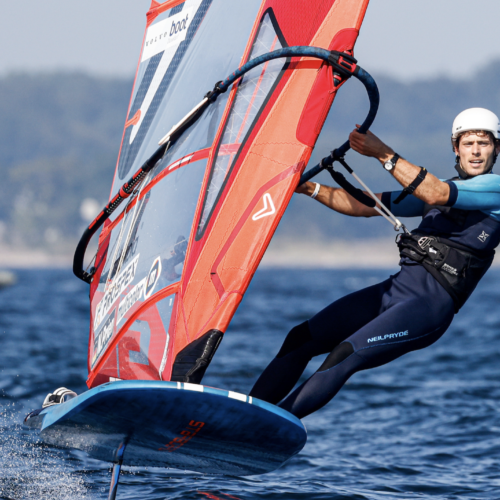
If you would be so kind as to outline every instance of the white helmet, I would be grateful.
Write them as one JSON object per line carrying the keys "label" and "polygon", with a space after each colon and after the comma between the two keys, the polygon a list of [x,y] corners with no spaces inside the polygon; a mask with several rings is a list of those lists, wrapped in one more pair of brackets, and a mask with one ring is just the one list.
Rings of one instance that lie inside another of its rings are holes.
{"label": "white helmet", "polygon": [[452,128],[452,139],[455,140],[461,133],[473,130],[479,130],[491,132],[496,140],[499,138],[500,128],[500,122],[496,114],[484,108],[470,108],[460,113],[454,120]]}

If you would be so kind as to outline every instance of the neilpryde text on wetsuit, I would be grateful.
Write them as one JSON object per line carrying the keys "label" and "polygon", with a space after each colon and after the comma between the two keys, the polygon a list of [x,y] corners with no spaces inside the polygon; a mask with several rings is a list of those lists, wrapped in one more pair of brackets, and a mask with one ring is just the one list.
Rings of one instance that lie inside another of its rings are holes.
{"label": "neilpryde text on wetsuit", "polygon": [[409,352],[429,346],[442,336],[454,317],[454,304],[450,296],[424,268],[416,265],[403,267],[400,273],[381,283],[356,292],[337,300],[309,320],[308,327],[297,334],[297,327],[291,331],[280,352],[259,378],[250,395],[276,404],[294,387],[311,358],[327,352],[331,353],[317,372],[281,402],[280,406],[301,418],[319,409],[332,399],[352,374],[358,371],[383,365]]}

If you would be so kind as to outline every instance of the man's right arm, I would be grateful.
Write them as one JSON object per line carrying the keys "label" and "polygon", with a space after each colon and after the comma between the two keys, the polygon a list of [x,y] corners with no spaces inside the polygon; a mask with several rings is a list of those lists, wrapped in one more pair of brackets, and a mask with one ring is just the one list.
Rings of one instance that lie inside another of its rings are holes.
{"label": "man's right arm", "polygon": [[[321,185],[317,195],[315,199],[329,208],[343,214],[356,217],[371,217],[380,215],[374,208],[368,207],[359,202],[347,193],[344,189]],[[297,187],[296,192],[311,196],[314,192],[316,185],[314,182],[307,182]],[[380,193],[375,195],[381,200],[382,193]]]}

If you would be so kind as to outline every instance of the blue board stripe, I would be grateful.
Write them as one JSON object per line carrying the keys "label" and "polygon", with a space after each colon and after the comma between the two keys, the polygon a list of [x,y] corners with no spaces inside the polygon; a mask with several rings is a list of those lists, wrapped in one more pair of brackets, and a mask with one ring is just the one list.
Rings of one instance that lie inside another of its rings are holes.
{"label": "blue board stripe", "polygon": [[[223,397],[229,397],[230,391],[210,387],[201,385],[166,381],[142,381],[138,380],[130,381],[121,380],[104,384],[81,394],[77,397],[61,405],[56,405],[49,407],[41,413],[45,415],[42,430],[64,416],[70,414],[76,407],[85,406],[85,401],[97,394],[111,390],[144,389],[158,388],[167,389],[185,390],[197,392],[203,392]],[[283,409],[279,407],[258,399],[241,394],[245,399],[245,403],[254,405],[288,420],[299,426],[303,426],[302,422],[295,416]]]}

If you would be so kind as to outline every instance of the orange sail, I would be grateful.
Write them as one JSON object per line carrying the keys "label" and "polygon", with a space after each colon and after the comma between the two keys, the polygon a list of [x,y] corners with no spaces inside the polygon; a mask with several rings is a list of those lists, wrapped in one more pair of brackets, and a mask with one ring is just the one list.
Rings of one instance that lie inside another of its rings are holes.
{"label": "orange sail", "polygon": [[[91,326],[89,348],[89,388],[117,379],[166,380],[199,383],[203,376],[259,264],[305,168],[339,86],[335,86],[331,66],[309,56],[270,60],[248,72],[206,109],[194,123],[187,127],[140,183],[121,210],[117,210],[102,229],[91,287]],[[152,1],[111,194],[117,193],[125,181],[155,152],[162,137],[194,107],[213,84],[247,61],[272,51],[291,46],[311,46],[351,54],[368,4],[368,0],[246,0],[240,3],[229,0],[172,0],[162,3]]]}

